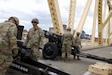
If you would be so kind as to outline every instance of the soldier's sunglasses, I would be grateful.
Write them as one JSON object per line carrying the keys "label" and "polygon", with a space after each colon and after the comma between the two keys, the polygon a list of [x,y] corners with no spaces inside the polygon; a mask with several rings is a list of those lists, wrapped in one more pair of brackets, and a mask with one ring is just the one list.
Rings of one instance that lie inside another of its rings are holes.
{"label": "soldier's sunglasses", "polygon": [[30,23],[38,23],[34,21],[33,21]]}

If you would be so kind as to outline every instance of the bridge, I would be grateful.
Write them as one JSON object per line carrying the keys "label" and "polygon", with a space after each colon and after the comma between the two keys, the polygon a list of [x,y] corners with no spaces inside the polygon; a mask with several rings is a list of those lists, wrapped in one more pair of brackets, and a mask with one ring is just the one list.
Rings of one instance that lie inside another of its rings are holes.
{"label": "bridge", "polygon": [[[112,35],[111,28],[111,17],[112,13],[111,12],[112,8],[111,1],[109,0],[95,0],[94,9],[93,7],[94,12],[93,21],[92,28],[91,33],[92,31],[92,35],[90,43],[92,44],[89,44],[93,47],[94,47],[95,41],[94,42],[95,38],[95,34],[98,34],[98,45],[101,46],[106,45],[110,45],[111,43],[111,33]],[[55,33],[60,34],[60,33],[64,33],[62,25],[62,22],[59,8],[58,4],[58,0],[48,0],[48,3],[51,15],[54,28],[55,32]],[[82,32],[83,27],[87,17],[88,13],[90,9],[91,3],[92,5],[93,0],[87,0],[87,1],[84,8],[83,12],[82,12],[80,20],[77,26],[76,31],[75,33],[77,32]],[[72,29],[71,33],[72,32],[73,34],[75,19],[74,21],[75,17],[75,12],[78,12],[76,11],[75,11],[77,2],[77,0],[70,0],[69,15],[67,27]],[[103,39],[106,39],[106,44],[104,44]],[[96,27],[98,27],[98,31],[96,33]],[[74,37],[75,35],[74,33]]]}
{"label": "bridge", "polygon": [[[93,22],[93,24],[90,24],[93,26],[91,31],[92,33],[92,35],[91,40],[82,40],[83,47],[87,48],[88,46],[88,49],[82,49],[82,52],[87,53],[89,53],[97,56],[104,57],[108,59],[112,58],[112,47],[108,46],[112,43],[111,34],[112,36],[111,28],[111,24],[112,8],[111,1],[109,0],[95,0]],[[62,70],[67,72],[71,75],[97,75],[97,73],[93,73],[89,71],[89,65],[94,64],[97,62],[101,62],[102,61],[89,59],[82,57],[81,56],[81,61],[76,60],[72,60],[72,62],[70,63],[64,62],[59,59],[56,60],[58,61],[48,60],[40,59],[39,61],[43,62],[50,66],[54,66],[57,67]],[[51,15],[54,28],[56,34],[63,34],[64,32],[62,25],[58,3],[58,0],[48,0],[48,3]],[[75,11],[76,5],[76,0],[70,0],[70,6],[68,23],[67,27],[72,29],[71,33],[73,33],[75,13],[76,12],[78,11]],[[84,10],[81,17],[75,33],[78,32],[81,32],[83,28],[90,6],[93,0],[87,0],[86,4],[85,5]],[[8,70],[7,75],[15,75],[20,74],[18,75],[22,75],[25,73],[23,73],[9,69],[9,72]],[[96,42],[95,43],[96,25],[98,28],[98,41]],[[101,73],[106,70],[101,68],[99,69],[103,71],[98,73],[102,74]],[[108,72],[105,73],[112,74],[112,69]],[[106,40],[104,43],[103,39],[107,39]],[[74,34],[74,35],[75,36],[77,34]],[[106,35],[106,37],[103,36]],[[28,75],[27,72],[26,75]],[[106,32],[105,30],[106,28]],[[107,12],[109,13],[106,13]],[[71,57],[72,59],[72,56]]]}

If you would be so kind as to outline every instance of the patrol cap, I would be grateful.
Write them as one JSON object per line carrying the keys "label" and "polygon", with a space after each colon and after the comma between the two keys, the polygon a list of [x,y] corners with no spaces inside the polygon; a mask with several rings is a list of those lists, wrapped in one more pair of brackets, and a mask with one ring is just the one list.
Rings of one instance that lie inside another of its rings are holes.
{"label": "patrol cap", "polygon": [[78,35],[81,33],[79,32],[75,33]]}
{"label": "patrol cap", "polygon": [[67,28],[67,31],[71,31],[71,28]]}
{"label": "patrol cap", "polygon": [[14,19],[14,20],[17,26],[18,24],[19,26],[19,19],[17,17],[13,16],[12,16],[7,20],[13,19]]}
{"label": "patrol cap", "polygon": [[37,18],[33,18],[31,22],[31,23],[35,23],[39,24],[39,20]]}

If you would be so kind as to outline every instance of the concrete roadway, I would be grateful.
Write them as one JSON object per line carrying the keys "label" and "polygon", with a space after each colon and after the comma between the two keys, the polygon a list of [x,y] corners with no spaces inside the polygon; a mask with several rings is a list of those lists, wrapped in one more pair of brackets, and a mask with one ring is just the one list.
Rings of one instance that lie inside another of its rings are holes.
{"label": "concrete roadway", "polygon": [[[98,62],[98,60],[90,59],[81,57],[81,60],[73,60],[73,56],[71,56],[72,60],[71,62],[65,62],[59,59],[55,60],[57,61],[47,60],[42,59],[38,60],[41,61],[47,64],[49,64],[58,68],[66,72],[67,72],[72,75],[99,75],[97,74],[91,73],[86,70],[88,70],[88,66],[92,64],[96,64],[94,63]],[[86,50],[84,51],[83,49],[83,52],[91,54],[96,55],[101,57],[110,58],[112,59],[112,47],[105,47],[101,48],[88,50]],[[14,71],[12,72],[13,71],[9,69],[10,71],[6,74],[9,75],[25,75],[22,73]]]}

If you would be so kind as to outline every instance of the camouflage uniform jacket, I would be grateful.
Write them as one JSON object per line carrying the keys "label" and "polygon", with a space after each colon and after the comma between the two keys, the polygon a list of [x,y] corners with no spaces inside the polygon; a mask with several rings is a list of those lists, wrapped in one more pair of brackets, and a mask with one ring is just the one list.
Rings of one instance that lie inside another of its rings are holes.
{"label": "camouflage uniform jacket", "polygon": [[67,44],[72,45],[73,35],[69,32],[67,32],[63,34],[62,39],[63,44]]}
{"label": "camouflage uniform jacket", "polygon": [[43,46],[44,34],[43,30],[40,28],[39,28],[36,30],[33,29],[35,28],[31,28],[28,33],[27,37],[26,42],[25,42],[27,47],[30,48],[32,48],[34,46],[40,48],[38,47],[43,48]]}
{"label": "camouflage uniform jacket", "polygon": [[74,46],[78,46],[81,45],[81,40],[79,36],[77,36],[73,38],[73,44]]}
{"label": "camouflage uniform jacket", "polygon": [[17,44],[17,37],[16,39],[17,32],[17,28],[15,24],[10,22],[2,22],[4,23],[0,23],[0,54],[3,54],[4,56],[4,54],[8,56],[8,55],[12,55],[12,50],[17,50],[17,51],[13,51],[16,52],[17,52],[16,55],[18,53],[18,49]]}

